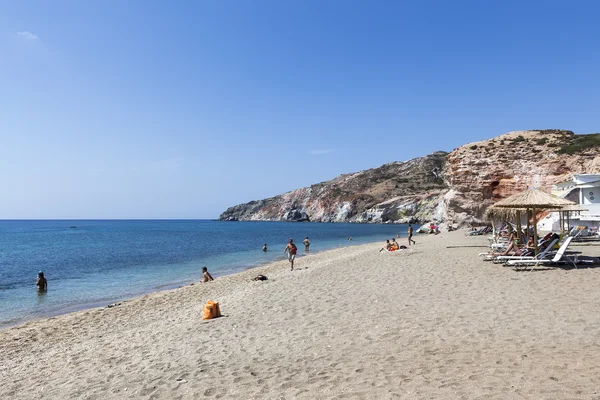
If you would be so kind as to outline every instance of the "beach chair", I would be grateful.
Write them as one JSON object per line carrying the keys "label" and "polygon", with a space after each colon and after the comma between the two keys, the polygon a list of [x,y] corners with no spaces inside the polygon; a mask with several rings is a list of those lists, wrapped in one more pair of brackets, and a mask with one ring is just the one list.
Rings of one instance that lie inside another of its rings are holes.
{"label": "beach chair", "polygon": [[[506,250],[513,242],[514,241],[509,241],[508,238],[504,237],[505,238],[500,238],[500,240],[494,243],[490,243],[489,245],[490,249],[493,253],[502,252],[506,251]],[[490,256],[489,252],[482,252],[477,255],[482,256],[483,256],[485,261],[488,261],[494,258],[496,256]]]}
{"label": "beach chair", "polygon": [[469,231],[466,232],[465,235],[470,236],[476,236],[483,235],[491,231],[491,228],[488,226],[484,226],[486,227],[481,227],[478,229],[473,230]]}
{"label": "beach chair", "polygon": [[502,250],[506,250],[506,248],[512,243],[507,240],[503,240],[496,243],[492,243],[489,247],[493,250],[497,251]]}
{"label": "beach chair", "polygon": [[584,231],[588,231],[585,229],[579,229],[579,226],[577,229],[570,233],[571,236],[574,241],[581,241],[583,237],[584,233]]}
{"label": "beach chair", "polygon": [[547,245],[543,251],[539,253],[536,258],[535,255],[511,256],[498,256],[491,260],[495,263],[505,263],[511,260],[538,260],[545,259],[547,255],[551,252],[553,247],[560,239],[555,239]]}
{"label": "beach chair", "polygon": [[[506,263],[510,266],[517,267],[526,267],[531,265],[533,270],[536,266],[541,265],[554,265],[564,263],[562,259],[569,245],[573,238],[571,237],[567,237],[557,252],[553,259],[543,259],[521,260],[510,260]],[[577,267],[575,262],[571,261],[576,269]]]}

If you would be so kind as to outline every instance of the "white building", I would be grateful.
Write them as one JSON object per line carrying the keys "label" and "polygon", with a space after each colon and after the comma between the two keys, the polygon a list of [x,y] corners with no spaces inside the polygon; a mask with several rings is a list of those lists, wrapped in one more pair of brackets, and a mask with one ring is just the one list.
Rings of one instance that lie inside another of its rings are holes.
{"label": "white building", "polygon": [[[574,174],[572,180],[554,185],[551,192],[556,195],[573,201],[577,203],[588,210],[571,216],[572,221],[571,225],[582,225],[590,227],[600,227],[600,174]],[[539,224],[540,229],[549,230],[558,230],[558,213],[552,213]]]}

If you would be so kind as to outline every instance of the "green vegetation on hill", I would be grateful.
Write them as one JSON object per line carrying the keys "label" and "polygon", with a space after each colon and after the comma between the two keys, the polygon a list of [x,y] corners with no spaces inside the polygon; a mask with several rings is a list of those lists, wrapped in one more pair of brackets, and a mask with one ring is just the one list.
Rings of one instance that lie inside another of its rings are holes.
{"label": "green vegetation on hill", "polygon": [[558,149],[557,153],[562,154],[573,154],[581,152],[587,150],[595,148],[600,148],[600,134],[596,133],[597,134],[590,134],[574,135],[568,138],[566,142]]}

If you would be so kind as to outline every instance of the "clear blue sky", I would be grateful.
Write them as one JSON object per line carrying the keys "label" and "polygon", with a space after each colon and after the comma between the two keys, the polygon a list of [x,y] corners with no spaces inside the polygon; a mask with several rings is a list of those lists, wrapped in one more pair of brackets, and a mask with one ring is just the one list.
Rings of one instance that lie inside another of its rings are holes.
{"label": "clear blue sky", "polygon": [[213,218],[230,205],[270,196],[388,162],[413,158],[515,130],[560,127],[584,134],[600,130],[600,32],[597,27],[600,3],[577,1],[245,1],[19,1],[0,2],[0,218]]}

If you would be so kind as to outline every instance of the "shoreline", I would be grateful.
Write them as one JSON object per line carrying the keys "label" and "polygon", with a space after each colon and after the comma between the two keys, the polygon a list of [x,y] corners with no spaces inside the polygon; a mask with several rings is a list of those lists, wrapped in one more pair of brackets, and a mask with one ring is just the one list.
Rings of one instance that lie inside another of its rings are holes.
{"label": "shoreline", "polygon": [[[482,261],[477,255],[487,242],[486,237],[469,237],[460,231],[434,235],[415,235],[416,245],[405,251],[379,253],[380,242],[346,247],[301,257],[291,273],[287,259],[218,278],[212,282],[148,294],[111,307],[97,308],[32,322],[0,331],[0,397],[17,399],[40,398],[139,399],[200,398],[250,399],[275,398],[325,399],[336,398],[595,398],[600,379],[600,351],[596,338],[600,325],[600,316],[596,311],[600,294],[595,288],[600,277],[600,268],[552,269],[523,273]],[[206,300],[220,301],[223,318],[205,321],[200,319]],[[574,248],[598,256],[599,247]],[[257,282],[249,280],[259,272],[270,279]]]}
{"label": "shoreline", "polygon": [[[71,305],[52,310],[31,318],[19,319],[14,322],[6,322],[0,321],[0,332],[7,329],[14,328],[27,323],[59,317],[60,316],[98,308],[105,308],[113,305],[117,303],[122,303],[140,298],[151,294],[174,290],[196,284],[200,284],[200,280],[185,280],[182,281],[166,283],[152,288],[129,296],[117,297],[110,299],[93,301],[80,305]],[[272,260],[258,263],[254,265],[242,266],[237,270],[217,276],[219,278],[229,276],[245,272],[250,270],[269,266],[270,264],[285,261],[283,260]],[[341,248],[368,245],[378,242],[372,242],[357,244],[352,244],[315,251],[308,254],[303,252],[298,254],[296,260],[300,260],[305,257],[314,254],[319,254]],[[201,277],[200,269],[198,273],[200,279]]]}

